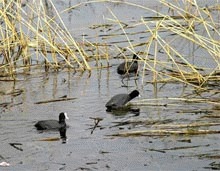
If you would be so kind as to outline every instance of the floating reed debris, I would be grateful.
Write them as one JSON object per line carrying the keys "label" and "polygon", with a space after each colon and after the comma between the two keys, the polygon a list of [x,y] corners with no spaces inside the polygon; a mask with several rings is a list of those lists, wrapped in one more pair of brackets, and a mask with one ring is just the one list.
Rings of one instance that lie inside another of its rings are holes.
{"label": "floating reed debris", "polygon": [[100,117],[94,118],[95,117],[90,117],[90,119],[94,120],[94,125],[91,131],[91,134],[93,134],[94,130],[98,127],[100,126],[98,126],[99,122],[103,120],[103,118],[98,118]]}
{"label": "floating reed debris", "polygon": [[186,128],[190,128],[201,127],[205,127],[216,126],[220,125],[220,123],[199,123],[195,122],[197,123],[187,124],[183,124],[177,125],[171,124],[157,125],[153,125],[153,127],[156,127],[162,129],[171,129]]}
{"label": "floating reed debris", "polygon": [[169,119],[161,120],[162,119],[158,120],[154,120],[148,119],[150,120],[135,120],[129,121],[131,120],[118,122],[112,122],[116,125],[111,126],[110,128],[122,126],[133,124],[131,125],[140,125],[149,126],[156,125],[154,126],[159,126],[159,124],[163,124],[162,125],[172,122],[173,121]]}
{"label": "floating reed debris", "polygon": [[78,98],[60,98],[58,99],[45,100],[43,101],[35,102],[35,104],[42,104],[56,102],[65,101],[74,100]]}
{"label": "floating reed debris", "polygon": [[[137,101],[135,101],[131,103],[129,103],[129,105],[134,106],[161,106],[161,107],[176,106],[183,105],[183,103],[190,103],[188,104],[195,103],[206,103],[213,104],[217,106],[220,105],[219,100],[219,98],[215,99],[207,98],[193,98],[189,96],[188,98],[180,97],[181,98],[169,97],[162,98],[150,99],[144,99]],[[210,111],[208,110],[198,110],[200,109],[195,110],[185,109],[181,111],[183,112],[187,112],[188,111],[195,112],[199,112],[210,113]]]}
{"label": "floating reed debris", "polygon": [[19,143],[9,143],[12,147],[20,151],[24,151],[23,150],[20,146],[23,144]]}
{"label": "floating reed debris", "polygon": [[[210,166],[204,167],[204,169],[215,170],[220,170],[220,162],[216,162],[218,161],[214,162],[213,162],[208,165]],[[217,156],[206,156],[203,158],[214,159],[220,159],[220,155],[215,155]]]}
{"label": "floating reed debris", "polygon": [[162,136],[179,135],[193,135],[210,134],[219,134],[220,132],[220,130],[190,130],[186,129],[188,130],[141,130],[137,131],[123,132],[112,134],[106,136],[117,136],[121,137],[138,136]]}
{"label": "floating reed debris", "polygon": [[24,92],[24,90],[20,89],[13,89],[13,90],[6,92],[4,92],[0,91],[0,95],[5,95],[18,96]]}
{"label": "floating reed debris", "polygon": [[115,125],[110,127],[110,128],[123,126],[127,125],[131,125],[133,126],[137,125],[141,125],[144,127],[149,127],[152,129],[123,132],[112,134],[108,136],[120,136],[124,137],[131,136],[161,136],[180,135],[191,135],[210,134],[219,134],[220,130],[207,130],[203,128],[208,128],[218,126],[220,125],[220,123],[216,122],[197,122],[186,124],[172,124],[174,120],[169,119],[165,120],[156,120],[149,119],[145,120],[130,120],[122,122],[113,122],[116,123]]}
{"label": "floating reed debris", "polygon": [[47,138],[40,139],[37,141],[49,141],[47,142],[59,141],[61,139],[58,137],[51,137]]}
{"label": "floating reed debris", "polygon": [[146,149],[149,151],[153,151],[162,153],[166,153],[166,151],[173,150],[177,150],[192,149],[202,147],[206,147],[210,146],[209,143],[208,145],[204,145],[192,146],[187,146],[175,147],[171,148],[159,149]]}

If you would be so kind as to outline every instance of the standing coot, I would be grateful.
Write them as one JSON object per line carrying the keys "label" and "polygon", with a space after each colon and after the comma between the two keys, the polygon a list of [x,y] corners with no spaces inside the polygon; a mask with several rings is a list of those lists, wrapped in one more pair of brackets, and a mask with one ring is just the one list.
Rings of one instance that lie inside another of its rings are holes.
{"label": "standing coot", "polygon": [[135,54],[134,53],[132,62],[124,62],[119,65],[117,69],[117,73],[121,75],[123,75],[127,73],[134,73],[136,74],[138,70],[138,60],[137,62],[138,56]]}
{"label": "standing coot", "polygon": [[130,94],[119,94],[114,96],[107,102],[105,106],[106,106],[107,110],[106,108],[106,111],[110,111],[119,109],[124,107],[125,104],[134,98],[138,96],[139,96],[139,91],[137,90],[132,91]]}
{"label": "standing coot", "polygon": [[59,129],[63,128],[61,129],[66,128],[67,124],[66,126],[65,119],[69,119],[67,115],[67,113],[63,113],[63,112],[59,114],[59,121],[55,120],[46,120],[38,121],[35,125],[35,126],[37,129],[38,130],[61,130]]}

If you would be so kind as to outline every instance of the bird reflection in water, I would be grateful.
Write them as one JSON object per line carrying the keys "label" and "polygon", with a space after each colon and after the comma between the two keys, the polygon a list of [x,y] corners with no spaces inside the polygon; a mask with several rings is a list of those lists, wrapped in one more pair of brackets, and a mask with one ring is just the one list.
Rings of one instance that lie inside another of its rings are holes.
{"label": "bird reflection in water", "polygon": [[62,142],[62,144],[65,144],[67,141],[66,131],[66,127],[61,127],[59,130],[60,134],[60,138]]}

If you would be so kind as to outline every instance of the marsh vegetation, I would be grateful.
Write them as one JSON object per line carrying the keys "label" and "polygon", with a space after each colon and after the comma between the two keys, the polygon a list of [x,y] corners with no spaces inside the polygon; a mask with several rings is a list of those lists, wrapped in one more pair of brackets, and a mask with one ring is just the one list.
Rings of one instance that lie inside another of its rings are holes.
{"label": "marsh vegetation", "polygon": [[[24,126],[31,127],[33,120],[42,119],[46,110],[49,117],[55,111],[75,113],[71,117],[76,117],[75,121],[70,121],[71,128],[66,135],[71,139],[77,138],[76,142],[70,141],[68,149],[62,149],[68,164],[60,164],[59,152],[53,152],[57,145],[51,145],[47,153],[59,160],[54,164],[53,159],[34,169],[57,168],[57,164],[62,169],[102,169],[106,170],[131,168],[142,170],[146,168],[153,170],[158,170],[158,163],[173,163],[173,156],[177,164],[165,165],[165,169],[172,170],[178,169],[182,159],[186,162],[193,160],[194,164],[187,165],[187,169],[219,169],[219,149],[220,117],[219,113],[220,105],[219,93],[220,69],[220,21],[220,7],[217,0],[202,2],[194,0],[164,0],[151,2],[112,0],[97,0],[76,2],[72,1],[61,1],[57,2],[50,0],[29,1],[19,0],[0,1],[0,119],[10,125],[1,124],[0,127],[5,128],[15,124],[14,130],[24,130]],[[131,91],[134,87],[140,90],[142,97],[128,104],[141,110],[138,114],[130,112],[126,113],[109,114],[105,112],[105,104],[112,95],[124,91]],[[9,144],[13,143],[25,146],[28,150],[22,160],[31,166],[32,162],[24,158],[31,154],[38,159],[42,158],[47,160],[39,148],[41,142],[32,142],[33,138],[50,141],[52,136],[39,138],[31,128],[23,134],[29,135],[30,139],[19,137],[13,134],[8,138],[7,131],[2,134],[2,141]],[[118,64],[122,61],[131,61],[134,55],[138,56],[139,71],[138,76],[122,79],[116,72]],[[12,152],[4,150],[0,154],[1,159],[7,159],[4,155],[14,159],[16,167],[20,169],[18,155],[12,156]],[[128,159],[132,163],[136,161],[134,165],[127,164],[127,160],[122,158],[134,153],[134,148],[139,153]],[[165,153],[170,155],[158,158],[157,153],[161,154]],[[78,155],[83,161],[77,160],[73,153]],[[150,153],[152,159],[146,158],[146,153]],[[122,162],[122,168],[117,162],[120,158]],[[42,148],[47,150],[46,142]],[[76,163],[72,164],[71,160],[75,159]],[[97,154],[100,159],[94,158]],[[195,149],[194,153],[190,149]],[[115,150],[116,146],[119,150]],[[77,149],[81,149],[80,153]],[[89,152],[91,156],[87,156]]]}

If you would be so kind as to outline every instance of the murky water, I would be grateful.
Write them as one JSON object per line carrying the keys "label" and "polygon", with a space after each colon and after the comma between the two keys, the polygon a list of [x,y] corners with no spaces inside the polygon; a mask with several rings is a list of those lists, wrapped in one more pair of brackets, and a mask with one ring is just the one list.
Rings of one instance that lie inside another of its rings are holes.
{"label": "murky water", "polygon": [[[119,76],[116,73],[116,66],[109,69],[95,70],[89,78],[87,72],[81,75],[68,72],[61,72],[46,74],[37,74],[22,76],[19,78],[24,81],[1,83],[2,88],[7,86],[7,90],[13,91],[17,89],[23,90],[23,93],[17,96],[5,95],[1,96],[1,101],[10,103],[6,106],[1,108],[1,146],[0,159],[8,162],[12,165],[7,168],[0,168],[3,170],[205,170],[204,167],[209,167],[209,164],[217,160],[211,158],[219,153],[219,134],[188,136],[157,136],[129,137],[125,138],[106,136],[115,133],[133,130],[140,130],[151,129],[158,124],[147,124],[147,122],[161,122],[173,124],[178,123],[192,123],[196,120],[205,121],[204,113],[192,113],[192,111],[201,110],[208,110],[212,106],[206,106],[203,104],[188,105],[184,103],[166,107],[162,106],[138,106],[140,109],[140,115],[130,112],[117,116],[105,111],[105,104],[113,94],[124,92],[129,92],[136,88],[140,90],[142,97],[136,98],[133,102],[155,97],[154,86],[150,84],[143,86],[140,78],[135,81],[132,77],[128,82],[129,88],[124,87]],[[57,141],[39,141],[47,138],[54,138],[59,137],[59,132],[49,132],[39,133],[34,127],[34,123],[39,120],[51,118],[55,120],[60,112],[67,112],[70,118],[67,122],[70,127],[67,131],[68,143],[62,144],[61,140]],[[168,96],[179,97],[179,92],[184,91],[184,85],[166,85],[159,91],[156,96],[169,95],[165,92],[175,91]],[[35,104],[36,102],[53,99],[58,99],[65,95],[68,97],[76,97],[75,100],[68,101],[54,102],[42,104]],[[139,121],[146,121],[146,125],[142,123],[138,124],[131,124],[116,126],[118,122],[133,121]],[[91,131],[94,126],[94,121],[89,117],[96,118],[98,117],[104,119],[98,123],[98,126],[91,135]],[[16,147],[20,147],[22,151],[12,147],[9,143],[21,143]],[[181,113],[184,109],[191,109],[191,112]],[[113,64],[119,62],[116,59]]]}
{"label": "murky water", "polygon": [[[206,103],[189,103],[182,101],[170,100],[170,98],[187,97],[194,96],[191,87],[181,84],[150,84],[145,81],[153,77],[152,72],[147,72],[143,79],[141,70],[138,78],[133,77],[123,79],[117,75],[116,69],[121,59],[110,60],[111,68],[92,71],[91,76],[87,72],[77,73],[65,70],[58,72],[44,73],[36,69],[30,74],[22,74],[17,76],[20,81],[0,82],[0,153],[0,160],[10,163],[10,167],[0,167],[0,170],[20,170],[24,171],[55,170],[150,170],[209,170],[213,168],[219,168],[220,138],[219,134],[175,135],[160,135],[130,136],[126,137],[109,135],[125,132],[156,129],[160,126],[191,124],[196,123],[217,123],[213,126],[203,126],[204,130],[219,130],[219,110],[214,105]],[[99,30],[87,28],[92,25],[106,22],[106,18],[111,17],[108,7],[116,13],[123,21],[131,23],[141,16],[151,16],[143,10],[135,10],[129,6],[114,5],[110,3],[95,4],[84,4],[81,8],[70,11],[68,16],[64,19],[69,27],[73,28],[72,32],[80,41],[85,34],[88,40],[104,41],[101,37],[95,37]],[[132,112],[112,114],[105,111],[105,103],[114,95],[118,93],[127,93],[137,88],[142,96],[131,101],[135,108],[140,108],[140,114]],[[51,119],[58,119],[59,112],[67,112],[70,119],[66,122],[70,126],[67,130],[68,141],[64,145],[61,140],[49,141],[53,138],[59,138],[59,132],[54,131],[41,133],[35,129],[34,125],[38,120]],[[155,2],[142,0],[135,2],[161,11],[166,10]],[[73,1],[57,1],[58,8],[64,9],[77,3]],[[77,98],[72,100],[37,104],[36,103],[48,100],[59,99],[64,96],[68,98]],[[106,41],[110,42],[126,40],[124,36],[116,36]],[[143,41],[140,34],[129,37],[135,41]],[[97,127],[93,130],[95,124],[93,118],[102,118]],[[142,100],[147,100],[147,105],[138,105]],[[202,98],[209,97],[209,94],[203,94]],[[91,66],[95,67],[96,63],[92,61]],[[101,63],[105,65],[107,61],[99,61]],[[17,143],[14,148],[10,143]],[[199,61],[203,64],[210,65],[203,61]],[[114,27],[112,33],[118,29]],[[182,51],[187,51],[185,46]],[[200,50],[195,53],[201,54]]]}

